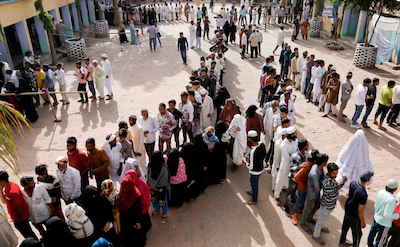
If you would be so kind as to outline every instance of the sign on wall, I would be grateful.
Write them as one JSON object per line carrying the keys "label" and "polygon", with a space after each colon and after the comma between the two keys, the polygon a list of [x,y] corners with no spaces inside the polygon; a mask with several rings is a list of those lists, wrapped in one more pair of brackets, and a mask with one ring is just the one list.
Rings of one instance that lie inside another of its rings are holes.
{"label": "sign on wall", "polygon": [[334,7],[332,3],[324,3],[324,7],[323,11],[322,16],[332,17],[333,15],[333,13]]}

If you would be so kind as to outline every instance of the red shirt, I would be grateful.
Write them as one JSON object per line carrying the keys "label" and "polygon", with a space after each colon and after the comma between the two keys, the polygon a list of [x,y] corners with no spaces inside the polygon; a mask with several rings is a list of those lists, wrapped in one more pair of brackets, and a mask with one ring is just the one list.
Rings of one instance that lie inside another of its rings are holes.
{"label": "red shirt", "polygon": [[294,177],[295,181],[296,179],[297,185],[297,189],[302,191],[306,191],[307,186],[308,174],[310,172],[312,165],[309,161],[307,161],[305,162],[309,165],[308,166],[301,168],[299,172],[298,171]]}
{"label": "red shirt", "polygon": [[[400,227],[400,218],[397,220],[393,220],[393,223],[399,227]],[[400,212],[400,205],[398,205],[395,211],[395,213],[399,214]]]}
{"label": "red shirt", "polygon": [[[82,151],[77,148],[75,152],[72,155],[69,151],[67,152],[68,156],[68,161],[70,166],[78,170],[82,173],[89,165],[89,161],[87,156],[85,152]],[[88,176],[86,172],[86,174],[81,174],[82,182],[86,182],[88,180]]]}
{"label": "red shirt", "polygon": [[4,192],[7,206],[8,212],[14,222],[16,221],[16,211],[15,206],[21,205],[22,211],[21,217],[20,219],[21,221],[26,219],[30,216],[29,214],[28,207],[23,197],[23,195],[20,188],[17,184],[13,182],[9,182],[9,185],[5,188]]}

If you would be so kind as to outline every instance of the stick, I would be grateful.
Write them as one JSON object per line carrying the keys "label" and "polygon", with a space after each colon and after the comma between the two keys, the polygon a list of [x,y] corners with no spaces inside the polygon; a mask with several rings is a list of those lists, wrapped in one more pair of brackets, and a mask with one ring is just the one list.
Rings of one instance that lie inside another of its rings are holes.
{"label": "stick", "polygon": [[52,103],[51,105],[50,94],[49,96],[47,89],[44,93],[46,94],[48,99],[54,115],[55,117],[54,123],[55,122],[61,122],[61,119],[58,119],[55,112],[53,105]]}

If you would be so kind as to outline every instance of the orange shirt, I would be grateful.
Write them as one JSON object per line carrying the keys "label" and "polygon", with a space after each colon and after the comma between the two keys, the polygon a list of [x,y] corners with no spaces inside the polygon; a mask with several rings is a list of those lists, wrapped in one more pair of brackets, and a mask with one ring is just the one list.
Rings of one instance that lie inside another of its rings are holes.
{"label": "orange shirt", "polygon": [[308,160],[305,162],[309,166],[301,168],[294,177],[297,183],[297,189],[302,191],[306,191],[307,185],[308,175],[311,168],[313,164],[309,161]]}

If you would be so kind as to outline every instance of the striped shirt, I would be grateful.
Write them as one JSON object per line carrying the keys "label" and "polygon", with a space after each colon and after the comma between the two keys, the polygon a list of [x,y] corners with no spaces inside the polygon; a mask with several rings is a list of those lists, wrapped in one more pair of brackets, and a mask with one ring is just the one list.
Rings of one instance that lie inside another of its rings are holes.
{"label": "striped shirt", "polygon": [[[321,206],[325,206],[328,210],[332,210],[335,208],[337,200],[338,200],[339,193],[339,189],[337,187],[337,182],[329,177],[328,175],[325,175],[322,182],[323,195],[321,199]],[[344,183],[340,183],[340,187],[343,187]]]}
{"label": "striped shirt", "polygon": [[294,177],[296,174],[301,168],[300,166],[306,161],[306,156],[302,154],[298,149],[297,152],[293,154],[292,155],[290,159],[291,163],[291,165],[289,173],[289,178],[291,178],[294,182],[296,181],[294,178]]}

